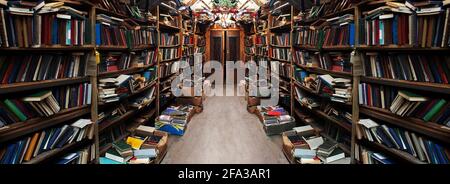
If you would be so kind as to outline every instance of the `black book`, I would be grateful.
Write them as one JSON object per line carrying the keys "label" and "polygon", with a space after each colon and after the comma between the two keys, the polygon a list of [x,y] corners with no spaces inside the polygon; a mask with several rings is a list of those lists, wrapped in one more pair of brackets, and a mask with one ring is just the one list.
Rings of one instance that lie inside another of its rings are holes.
{"label": "black book", "polygon": [[391,141],[389,137],[388,139],[388,135],[386,135],[382,127],[380,126],[376,128],[376,132],[377,134],[381,139],[382,143],[385,143],[383,144],[390,148],[393,148],[394,146],[394,145]]}
{"label": "black book", "polygon": [[14,63],[13,69],[8,79],[8,83],[10,84],[14,82],[15,81],[15,77],[18,73],[21,67],[21,65],[17,63]]}
{"label": "black book", "polygon": [[296,135],[291,135],[293,136],[288,136],[288,139],[292,142],[290,143],[296,144],[301,143],[303,140],[300,136]]}
{"label": "black book", "polygon": [[62,148],[68,141],[74,132],[74,128],[72,127],[68,127],[68,131],[67,129],[64,133],[56,143],[55,145],[57,145],[54,147],[58,148]]}
{"label": "black book", "polygon": [[159,143],[159,142],[162,138],[162,136],[159,136],[154,135],[150,136],[147,140],[148,142],[156,144]]}

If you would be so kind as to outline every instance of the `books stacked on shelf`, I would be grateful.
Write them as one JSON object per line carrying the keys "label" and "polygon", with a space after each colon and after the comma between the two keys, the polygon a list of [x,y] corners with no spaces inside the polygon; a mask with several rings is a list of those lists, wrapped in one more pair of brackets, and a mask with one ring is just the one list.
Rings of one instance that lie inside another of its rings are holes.
{"label": "books stacked on shelf", "polygon": [[59,112],[62,109],[66,109],[86,105],[91,103],[91,85],[86,83],[81,85],[66,86],[44,91],[23,97],[19,99],[3,99],[0,103],[0,127],[17,122],[22,122],[37,117],[47,117]]}
{"label": "books stacked on shelf", "polygon": [[[276,27],[279,27],[290,24],[291,22],[291,15],[290,13],[288,14],[284,14],[274,15],[272,18],[272,22],[271,20],[272,24],[271,26],[272,28]],[[288,3],[287,1],[286,3]]]}
{"label": "books stacked on shelf", "polygon": [[355,155],[355,159],[359,161],[363,164],[395,164],[396,162],[391,158],[381,153],[377,152],[375,152],[362,146],[356,145]]}
{"label": "books stacked on shelf", "polygon": [[153,51],[145,50],[144,51],[138,52],[132,52],[132,55],[131,66],[136,67],[143,67],[155,64],[157,63],[158,55],[158,51],[152,50]]}
{"label": "books stacked on shelf", "polygon": [[147,87],[147,86],[152,84],[152,82],[156,81],[157,75],[157,70],[156,66],[149,68],[143,72],[141,73],[135,74],[132,76],[131,83],[132,85],[130,89],[131,93],[134,93],[139,90]]}
{"label": "books stacked on shelf", "polygon": [[271,72],[273,72],[277,74],[282,77],[281,79],[285,80],[290,81],[290,76],[292,75],[291,68],[292,65],[291,65],[287,63],[283,63],[277,64],[272,62],[271,65]]}
{"label": "books stacked on shelf", "polygon": [[88,164],[95,160],[96,151],[95,146],[93,143],[92,145],[73,153],[66,154],[64,157],[62,157],[55,162],[57,164]]}
{"label": "books stacked on shelf", "polygon": [[450,127],[449,103],[447,99],[436,97],[431,97],[418,94],[409,91],[399,90],[385,86],[362,83],[360,86],[359,96],[360,94],[359,104],[367,106],[381,108],[390,110],[393,113],[403,117],[414,117],[422,120],[425,122],[432,122]]}
{"label": "books stacked on shelf", "polygon": [[308,11],[304,12],[299,12],[301,13],[296,20],[297,21],[304,21],[311,20],[323,17],[324,16],[332,15],[332,14],[346,10],[354,6],[358,3],[362,1],[360,0],[345,0],[343,1],[327,1],[318,3],[311,7]]}
{"label": "books stacked on shelf", "polygon": [[324,34],[323,46],[353,46],[355,43],[355,26],[353,21],[355,17],[351,14],[347,14],[342,16],[338,17],[331,18],[326,20],[327,21],[327,25],[325,26],[323,32],[324,30],[323,36]]}
{"label": "books stacked on shelf", "polygon": [[325,22],[322,20],[318,20],[318,21],[314,23],[309,26],[300,26],[295,29],[293,33],[293,45],[298,46],[318,46],[319,48],[322,46],[323,42],[324,32],[320,29],[324,26]]}
{"label": "books stacked on shelf", "polygon": [[157,43],[157,31],[155,27],[149,26],[142,26],[141,25],[134,27],[130,27],[129,31],[127,32],[128,40],[128,46],[132,46],[135,47],[151,45],[155,46]]}
{"label": "books stacked on shelf", "polygon": [[87,53],[72,53],[67,55],[61,54],[40,54],[6,55],[0,56],[0,84],[9,84],[23,82],[32,82],[46,80],[51,80],[67,78],[82,77],[86,77],[88,70],[88,61],[91,55]]}
{"label": "books stacked on shelf", "polygon": [[330,104],[325,104],[327,105],[323,105],[323,112],[330,117],[334,118],[339,121],[342,122],[344,122],[350,125],[352,124],[352,114],[349,112],[343,111],[345,110],[338,109],[334,107]]}
{"label": "books stacked on shelf", "polygon": [[108,16],[104,14],[98,14],[96,18],[97,22],[95,27],[96,35],[96,45],[101,46],[119,46],[126,47],[127,45],[127,30],[122,26],[124,23],[124,19],[119,18],[111,16]]}
{"label": "books stacked on shelf", "polygon": [[30,135],[28,135],[15,142],[9,144],[2,148],[5,154],[2,154],[0,159],[2,164],[18,164],[25,163],[31,161],[35,158],[46,152],[61,148],[66,145],[74,143],[79,142],[86,139],[93,139],[93,126],[90,126],[94,123],[87,119],[81,119],[69,125],[65,125],[51,128],[44,130],[38,131]]}
{"label": "books stacked on shelf", "polygon": [[292,56],[290,48],[275,48],[271,47],[270,49],[269,47],[269,55],[271,58],[280,60],[285,61],[290,61]]}
{"label": "books stacked on shelf", "polygon": [[105,109],[99,112],[98,117],[98,123],[99,125],[103,124],[107,124],[118,119],[122,116],[127,113],[128,109],[122,104],[119,104],[118,107],[114,107],[109,109]]}
{"label": "books stacked on shelf", "polygon": [[121,75],[116,78],[108,78],[100,79],[98,88],[99,92],[99,101],[104,103],[108,103],[115,102],[119,101],[121,97],[126,95],[130,92],[130,88],[132,88],[132,84],[131,79],[133,78],[129,75]]}
{"label": "books stacked on shelf", "polygon": [[179,44],[179,35],[174,33],[161,33],[160,38],[160,46],[175,46]]}
{"label": "books stacked on shelf", "polygon": [[180,106],[173,106],[169,107],[163,111],[159,117],[155,120],[155,128],[158,130],[166,132],[172,135],[180,135],[180,136],[184,135],[187,125],[194,114],[194,107],[190,105],[182,105]]}
{"label": "books stacked on shelf", "polygon": [[132,136],[113,142],[111,148],[108,149],[105,154],[104,157],[100,157],[100,164],[154,164],[159,162],[162,158],[166,152],[168,136],[166,133],[156,130],[153,127],[143,126],[142,125],[136,128],[136,135]]}
{"label": "books stacked on shelf", "polygon": [[377,143],[382,144],[389,148],[400,150],[416,158],[421,161],[432,164],[448,164],[450,157],[446,152],[445,148],[441,145],[432,141],[421,135],[417,135],[416,133],[401,129],[402,128],[391,127],[384,124],[379,124],[370,119],[361,119],[358,123],[360,130],[361,136],[366,140]]}
{"label": "books stacked on shelf", "polygon": [[0,23],[2,32],[1,36],[2,47],[37,47],[53,45],[70,46],[78,45],[79,46],[91,42],[86,38],[90,37],[86,23],[87,19],[87,12],[81,11],[68,6],[64,6],[64,2],[52,3],[43,3],[31,2],[30,4],[18,3],[8,3],[8,7],[0,7],[0,13],[1,19]]}
{"label": "books stacked on shelf", "polygon": [[380,85],[366,83],[362,83],[360,84],[359,85],[359,104],[361,105],[365,105],[367,106],[380,108],[387,109],[391,106],[393,100],[396,98],[397,94],[397,88],[392,87],[388,86]]}
{"label": "books stacked on shelf", "polygon": [[171,60],[176,59],[179,57],[179,48],[161,48],[162,58],[163,61]]}
{"label": "books stacked on shelf", "polygon": [[332,71],[341,72],[346,72],[351,73],[352,71],[352,65],[350,62],[350,54],[346,53],[336,52],[328,52],[330,53],[326,53],[318,55],[319,59],[319,67],[323,69]]}
{"label": "books stacked on shelf", "polygon": [[275,106],[258,106],[257,108],[259,113],[257,115],[259,116],[260,120],[264,127],[264,129],[267,135],[272,135],[281,134],[281,133],[291,129],[295,126],[295,118],[289,115],[289,114],[283,107]]}
{"label": "books stacked on shelf", "polygon": [[138,97],[130,100],[129,102],[129,106],[137,109],[141,109],[148,106],[154,101],[156,93],[156,86],[153,86],[152,88],[148,90]]}
{"label": "books stacked on shelf", "polygon": [[179,17],[177,15],[173,16],[169,14],[167,14],[160,12],[160,18],[159,22],[164,25],[173,27],[177,27],[178,29],[179,25]]}
{"label": "books stacked on shelf", "polygon": [[177,62],[164,63],[160,65],[160,78],[164,78],[173,74],[178,73],[178,72],[180,69],[180,61],[175,61]]}
{"label": "books stacked on shelf", "polygon": [[450,9],[442,7],[442,1],[430,2],[415,2],[407,1],[404,3],[388,2],[383,6],[377,8],[363,13],[364,17],[361,23],[361,28],[364,34],[361,38],[362,45],[374,46],[395,45],[401,45],[425,48],[434,47],[448,47],[448,36],[450,29],[448,25],[449,15]]}
{"label": "books stacked on shelf", "polygon": [[255,52],[256,52],[255,54],[259,56],[267,56],[268,54],[268,47],[264,46],[258,46],[257,44],[256,48]]}
{"label": "books stacked on shelf", "polygon": [[99,71],[100,73],[109,72],[113,72],[121,70],[125,70],[131,67],[131,58],[130,54],[125,53],[121,52],[107,52],[109,53],[101,54],[100,63],[98,66],[99,67]]}
{"label": "books stacked on shelf", "polygon": [[305,66],[310,67],[318,67],[318,61],[311,52],[308,52],[299,50],[295,50],[293,55],[294,63]]}
{"label": "books stacked on shelf", "polygon": [[352,86],[351,81],[350,79],[340,78],[334,78],[330,75],[326,74],[328,75],[319,75],[318,77],[319,81],[318,82],[318,86],[319,92],[330,96],[332,101],[343,103],[347,103],[351,101],[351,92]]}
{"label": "books stacked on shelf", "polygon": [[271,36],[272,40],[271,41],[272,45],[277,46],[288,46],[289,48],[290,44],[290,33],[281,33],[279,34],[274,34]]}
{"label": "books stacked on shelf", "polygon": [[[366,53],[363,61],[364,75],[370,77],[385,78],[389,79],[425,82],[440,83],[449,84],[450,74],[450,62],[449,58],[441,55],[407,54],[390,54],[370,53]],[[436,62],[441,61],[443,62]]]}
{"label": "books stacked on shelf", "polygon": [[189,56],[194,54],[194,49],[195,51],[194,47],[183,47],[182,52],[183,56]]}
{"label": "books stacked on shelf", "polygon": [[264,46],[267,45],[266,35],[262,35],[264,34],[260,35],[257,35],[255,39],[255,43],[256,45],[260,45]]}
{"label": "books stacked on shelf", "polygon": [[106,10],[104,11],[106,11],[121,15],[122,16],[127,16],[132,17],[138,19],[143,19],[144,17],[143,13],[139,8],[138,6],[134,6],[128,2],[128,4],[127,1],[104,0],[101,0],[97,2],[96,6]]}
{"label": "books stacked on shelf", "polygon": [[194,36],[189,34],[185,35],[183,37],[183,44],[186,45],[193,45],[194,43]]}

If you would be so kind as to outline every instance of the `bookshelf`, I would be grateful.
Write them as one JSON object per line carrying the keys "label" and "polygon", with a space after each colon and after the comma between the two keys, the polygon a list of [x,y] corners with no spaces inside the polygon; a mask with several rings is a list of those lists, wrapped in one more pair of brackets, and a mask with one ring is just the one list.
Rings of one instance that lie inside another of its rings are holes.
{"label": "bookshelf", "polygon": [[[390,148],[383,144],[369,141],[359,135],[359,127],[358,123],[360,119],[369,118],[377,122],[382,122],[386,125],[414,133],[448,149],[449,144],[450,128],[444,125],[431,122],[427,122],[419,118],[413,117],[402,117],[390,111],[389,106],[385,109],[360,104],[361,94],[361,84],[371,84],[392,88],[398,90],[412,91],[419,94],[439,99],[447,99],[449,92],[449,85],[445,83],[424,82],[419,80],[404,80],[382,77],[375,77],[367,75],[364,66],[365,55],[370,54],[377,53],[377,55],[408,55],[408,57],[432,57],[436,56],[441,57],[439,53],[448,52],[449,46],[442,47],[417,45],[410,45],[406,44],[400,45],[365,45],[363,37],[364,30],[362,24],[368,11],[375,9],[382,6],[387,6],[386,1],[369,1],[363,0],[342,8],[326,8],[331,6],[333,2],[329,5],[320,4],[315,6],[319,7],[322,6],[323,12],[315,16],[309,17],[309,9],[306,9],[302,15],[296,17],[292,24],[292,32],[301,31],[304,26],[318,26],[322,28],[324,27],[319,25],[325,20],[350,14],[353,15],[354,33],[354,42],[349,45],[323,45],[319,42],[313,42],[302,44],[292,44],[292,52],[301,51],[305,53],[318,53],[319,55],[329,53],[347,53],[350,57],[352,68],[351,72],[337,71],[323,68],[315,63],[302,64],[294,53],[294,67],[302,71],[319,75],[323,75],[327,74],[336,77],[351,79],[352,81],[351,102],[343,105],[351,109],[352,119],[352,125],[342,124],[346,130],[350,132],[352,138],[349,151],[352,158],[353,163],[362,163],[362,160],[355,160],[361,156],[354,156],[361,151],[356,150],[363,147],[375,152],[384,154],[395,161],[402,163],[411,163],[422,164],[426,162],[415,157],[405,151],[394,148]],[[296,87],[310,95],[317,96],[328,103],[332,104],[329,98],[305,86],[302,81],[297,81],[295,75],[292,78],[292,86]],[[309,114],[311,114],[336,124],[340,124],[319,110],[313,111],[309,110]],[[293,106],[293,112],[299,117],[303,116],[297,106]],[[315,129],[320,126],[306,121],[299,120],[303,123],[312,125]],[[312,60],[311,54],[307,55],[303,54],[304,60]],[[293,15],[300,15],[298,10],[294,10]],[[270,28],[278,30],[286,28],[280,27]],[[446,12],[448,7],[443,7],[443,11]],[[299,99],[293,98],[293,104]],[[433,62],[431,59],[425,62]]]}

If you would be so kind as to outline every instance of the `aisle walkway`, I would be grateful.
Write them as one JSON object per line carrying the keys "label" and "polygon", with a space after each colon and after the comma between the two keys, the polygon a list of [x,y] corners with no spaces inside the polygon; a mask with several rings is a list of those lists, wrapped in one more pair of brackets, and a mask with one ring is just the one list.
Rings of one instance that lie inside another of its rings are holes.
{"label": "aisle walkway", "polygon": [[282,141],[280,136],[266,136],[259,121],[255,115],[251,114],[246,111],[246,103],[243,97],[208,97],[204,105],[204,111],[196,115],[189,124],[188,129],[185,135],[181,137],[171,136],[170,140],[168,153],[162,163],[165,164],[287,164],[288,162],[283,154],[281,150]]}

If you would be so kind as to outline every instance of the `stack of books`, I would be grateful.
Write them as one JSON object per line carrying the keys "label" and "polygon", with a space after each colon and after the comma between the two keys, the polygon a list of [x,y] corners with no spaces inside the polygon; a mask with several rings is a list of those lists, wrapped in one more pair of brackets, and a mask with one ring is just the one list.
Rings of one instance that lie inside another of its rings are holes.
{"label": "stack of books", "polygon": [[349,79],[339,78],[335,78],[332,83],[333,85],[334,94],[332,95],[331,100],[337,102],[346,103],[351,102],[352,87],[351,80]]}
{"label": "stack of books", "polygon": [[282,33],[280,34],[273,34],[272,37],[272,44],[276,46],[290,46],[290,33]]}
{"label": "stack of books", "polygon": [[64,6],[64,2],[45,3],[43,0],[38,2],[16,3],[7,3],[8,7],[0,8],[0,20],[1,30],[0,39],[3,47],[40,47],[45,45],[80,46],[90,42],[87,38],[89,34],[86,23],[88,13],[73,8],[68,6]]}
{"label": "stack of books", "polygon": [[67,78],[82,77],[86,76],[88,71],[87,64],[90,54],[86,53],[73,53],[68,55],[58,54],[54,54],[50,55],[46,54],[37,54],[29,55],[31,54],[15,55],[4,55],[0,56],[0,84],[9,84],[23,82],[32,82],[46,80],[51,80]]}
{"label": "stack of books", "polygon": [[[425,2],[419,2],[407,1],[404,3],[388,2],[383,6],[377,8],[363,13],[365,16],[361,23],[361,28],[364,33],[360,43],[371,46],[396,45],[403,45],[426,48],[431,47],[448,47],[449,35],[450,28],[448,25],[450,9],[448,7],[444,7],[443,1]],[[444,4],[448,6],[448,1]]]}
{"label": "stack of books", "polygon": [[161,33],[160,41],[160,45],[163,46],[174,46],[179,44],[179,38],[178,34],[168,33]]}
{"label": "stack of books", "polygon": [[358,123],[360,129],[360,133],[365,140],[372,142],[376,142],[384,145],[389,148],[392,148],[403,151],[415,157],[419,160],[427,163],[436,164],[449,164],[450,157],[443,146],[429,139],[415,133],[404,130],[400,128],[391,127],[384,124],[381,125],[377,123],[370,119],[361,119]]}
{"label": "stack of books", "polygon": [[128,75],[121,75],[116,78],[110,78],[100,79],[99,82],[99,100],[102,102],[106,103],[115,102],[120,100],[120,96],[125,95],[129,93],[132,86],[131,79],[132,77]]}
{"label": "stack of books", "polygon": [[263,106],[259,106],[257,107],[258,111],[258,115],[262,124],[267,135],[272,135],[281,134],[281,133],[291,129],[295,126],[295,121],[294,117],[290,116],[286,110],[284,108],[276,106],[269,106],[265,107]]}
{"label": "stack of books", "polygon": [[33,133],[33,134],[26,136],[15,142],[10,144],[6,145],[4,149],[5,153],[0,156],[0,160],[2,164],[18,164],[25,163],[42,154],[45,154],[45,152],[55,149],[64,147],[64,146],[72,143],[79,142],[87,138],[92,140],[93,136],[93,124],[90,120],[86,119],[81,119],[69,125],[65,125],[60,127],[55,127]]}
{"label": "stack of books", "polygon": [[[403,80],[438,83],[449,84],[450,80],[450,65],[448,65],[448,57],[438,55],[418,54],[388,54],[370,53],[366,53],[365,57],[362,57],[363,61],[364,75],[370,77],[385,78],[390,79]],[[445,62],[437,62],[439,61],[447,61]]]}
{"label": "stack of books", "polygon": [[144,17],[143,13],[139,8],[137,5],[136,7],[137,3],[134,7],[129,1],[124,1],[106,0],[101,0],[97,2],[96,6],[111,12],[125,16],[132,17],[138,19],[143,19]]}
{"label": "stack of books", "polygon": [[104,157],[100,157],[100,164],[151,164],[155,160],[158,155],[158,151],[156,148],[156,146],[162,138],[162,136],[152,135],[147,137],[139,137],[135,136],[133,137],[129,137],[125,140],[120,140],[113,143],[111,148],[106,152]]}
{"label": "stack of books", "polygon": [[172,106],[164,110],[161,114],[156,120],[155,124],[155,128],[158,130],[166,132],[173,135],[184,135],[185,131],[190,120],[194,113],[194,107],[191,105],[183,105],[179,106]]}
{"label": "stack of books", "polygon": [[[28,96],[22,99],[22,101],[28,104],[33,108],[35,112],[37,112],[40,116],[44,116],[48,117],[57,113],[61,110],[61,108],[53,95],[51,91],[44,91]],[[8,100],[6,100],[5,103],[7,105],[11,105]]]}

